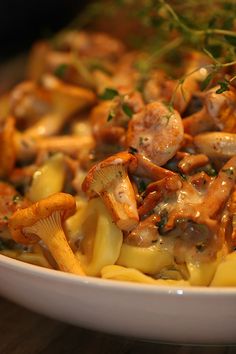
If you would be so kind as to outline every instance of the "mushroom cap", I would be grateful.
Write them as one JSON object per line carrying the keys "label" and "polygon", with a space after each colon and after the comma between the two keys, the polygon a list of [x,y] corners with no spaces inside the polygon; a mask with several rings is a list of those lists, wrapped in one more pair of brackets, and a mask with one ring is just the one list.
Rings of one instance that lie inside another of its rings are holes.
{"label": "mushroom cap", "polygon": [[54,212],[60,212],[62,222],[66,220],[70,216],[74,214],[76,210],[76,203],[74,198],[72,195],[64,193],[56,193],[33,204],[26,208],[17,210],[11,217],[9,220],[9,228],[12,236],[15,241],[21,243],[25,244],[29,244],[34,243],[38,241],[38,237],[34,235],[24,235],[23,228],[32,226],[41,219],[47,218]]}
{"label": "mushroom cap", "polygon": [[115,172],[111,177],[111,169],[115,170],[116,166],[120,166],[127,167],[128,164],[136,164],[136,157],[133,155],[127,152],[120,152],[116,154],[111,156],[95,165],[90,169],[82,184],[82,188],[84,192],[92,196],[97,194],[95,192],[94,194],[93,186],[96,180],[97,176],[101,175],[100,174],[99,171],[104,170],[104,173],[107,168],[107,176],[105,173],[103,174],[104,180],[102,184],[101,182],[101,187],[103,183],[104,185],[108,182],[113,180],[117,177],[116,176]]}

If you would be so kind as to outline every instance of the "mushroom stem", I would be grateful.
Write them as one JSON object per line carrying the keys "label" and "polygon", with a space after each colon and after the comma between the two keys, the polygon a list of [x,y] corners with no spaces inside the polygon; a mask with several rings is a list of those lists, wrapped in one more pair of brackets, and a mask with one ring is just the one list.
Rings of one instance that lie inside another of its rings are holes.
{"label": "mushroom stem", "polygon": [[224,161],[226,161],[235,156],[236,152],[236,134],[224,132],[210,132],[206,133],[203,133],[195,136],[193,142],[198,151],[206,155],[211,159],[218,163]]}
{"label": "mushroom stem", "polygon": [[135,154],[136,159],[135,161],[130,163],[129,166],[129,171],[133,174],[140,177],[149,179],[155,181],[162,179],[166,177],[172,177],[176,175],[176,173],[165,168],[159,166],[153,163],[147,158],[141,154],[137,153],[138,154]]}
{"label": "mushroom stem", "polygon": [[37,145],[38,149],[47,151],[52,152],[60,152],[73,156],[77,157],[77,154],[82,150],[86,150],[94,147],[95,142],[92,136],[82,136],[84,137],[70,136],[63,135],[61,136],[55,136],[47,138],[42,138],[37,140]]}
{"label": "mushroom stem", "polygon": [[139,219],[136,206],[134,192],[130,180],[125,170],[121,165],[120,174],[113,183],[100,193],[102,199],[109,210],[110,210],[114,220],[120,229],[128,231],[132,229],[137,225]]}
{"label": "mushroom stem", "polygon": [[208,131],[214,130],[215,126],[214,122],[207,112],[205,107],[204,106],[201,110],[183,119],[184,132],[188,134],[190,134],[194,136],[203,132]]}
{"label": "mushroom stem", "polygon": [[66,237],[62,227],[61,220],[60,212],[58,211],[53,213],[49,216],[47,218],[41,219],[32,226],[26,227],[23,230],[25,234],[36,234],[46,245],[56,261],[60,270],[74,274],[85,275],[80,265],[78,260],[73,253],[66,239]]}

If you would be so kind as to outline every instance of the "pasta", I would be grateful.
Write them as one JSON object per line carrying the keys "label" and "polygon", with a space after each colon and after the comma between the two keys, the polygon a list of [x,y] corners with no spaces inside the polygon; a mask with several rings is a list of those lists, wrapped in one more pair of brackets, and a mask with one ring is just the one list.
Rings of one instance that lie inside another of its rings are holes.
{"label": "pasta", "polygon": [[[166,59],[154,58],[154,64],[146,74],[140,68],[141,63],[145,65],[151,60],[143,49],[131,50],[121,40],[104,33],[69,30],[59,35],[55,43],[43,41],[35,44],[30,55],[27,79],[0,98],[0,145],[2,152],[0,159],[0,173],[2,180],[0,184],[0,254],[41,266],[81,275],[163,286],[236,286],[236,130],[235,126],[236,108],[236,88],[232,83],[224,90],[214,80],[210,81],[208,68],[212,65],[212,58],[195,50],[181,53],[181,68],[175,68],[172,77],[165,70]],[[226,66],[223,76],[232,74],[230,66]],[[175,79],[179,71],[185,78],[182,82]],[[207,90],[201,92],[201,87],[207,81]]]}

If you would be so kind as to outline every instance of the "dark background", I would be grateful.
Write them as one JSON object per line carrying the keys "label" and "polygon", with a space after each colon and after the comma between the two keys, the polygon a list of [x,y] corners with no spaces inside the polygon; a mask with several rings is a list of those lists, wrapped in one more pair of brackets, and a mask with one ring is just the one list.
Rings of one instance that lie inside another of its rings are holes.
{"label": "dark background", "polygon": [[27,50],[35,39],[49,36],[69,23],[90,0],[0,0],[0,61],[21,52]]}

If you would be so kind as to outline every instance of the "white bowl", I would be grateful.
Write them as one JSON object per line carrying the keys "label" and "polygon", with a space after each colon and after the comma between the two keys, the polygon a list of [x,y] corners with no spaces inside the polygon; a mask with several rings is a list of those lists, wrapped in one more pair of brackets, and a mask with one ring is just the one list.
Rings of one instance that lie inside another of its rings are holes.
{"label": "white bowl", "polygon": [[81,277],[28,264],[0,255],[0,294],[5,297],[32,310],[56,319],[87,328],[115,334],[149,340],[154,340],[179,343],[226,344],[236,343],[236,288],[180,288],[165,286],[161,287],[85,277]]}

